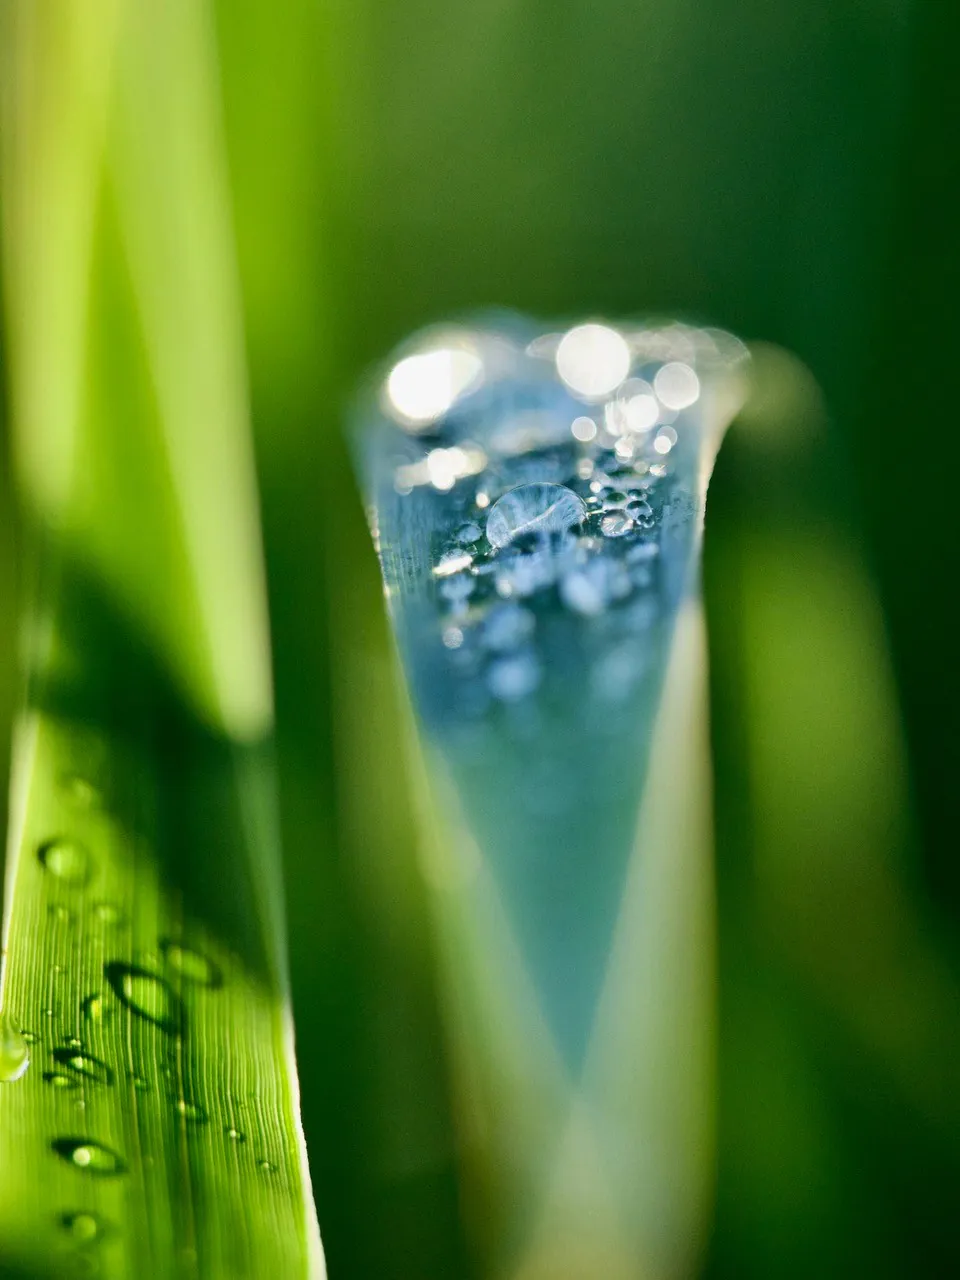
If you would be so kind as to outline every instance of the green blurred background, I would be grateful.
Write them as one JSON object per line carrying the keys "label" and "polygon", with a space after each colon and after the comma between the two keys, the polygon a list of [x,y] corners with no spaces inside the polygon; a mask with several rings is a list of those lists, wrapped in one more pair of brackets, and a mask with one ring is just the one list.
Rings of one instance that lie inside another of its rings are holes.
{"label": "green blurred background", "polygon": [[[273,636],[292,971],[304,1119],[328,1264],[334,1278],[469,1276],[430,942],[376,567],[341,437],[345,405],[361,371],[417,325],[466,309],[498,304],[545,315],[670,313],[727,327],[757,345],[757,394],[725,445],[711,491],[706,556],[715,757],[721,973],[718,1190],[707,1277],[960,1275],[960,1016],[957,949],[959,684],[952,625],[960,556],[953,490],[959,441],[950,388],[960,337],[960,78],[956,74],[960,11],[943,0],[671,0],[655,6],[616,0],[328,0],[220,0],[212,6],[256,435]],[[13,629],[6,612],[0,680],[11,699]],[[13,558],[4,539],[3,598],[10,601]]]}

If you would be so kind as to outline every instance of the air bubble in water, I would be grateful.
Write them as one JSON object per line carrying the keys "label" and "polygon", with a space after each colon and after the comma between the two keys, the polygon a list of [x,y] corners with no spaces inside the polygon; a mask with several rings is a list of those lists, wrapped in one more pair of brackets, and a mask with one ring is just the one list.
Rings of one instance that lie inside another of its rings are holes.
{"label": "air bubble in water", "polygon": [[506,547],[523,534],[541,534],[562,533],[581,524],[586,517],[586,509],[581,499],[571,490],[562,485],[545,483],[531,483],[518,486],[504,494],[491,508],[487,520],[486,532],[491,545],[498,548]]}
{"label": "air bubble in water", "polygon": [[93,1175],[105,1177],[126,1173],[126,1165],[121,1156],[110,1148],[92,1139],[79,1137],[68,1137],[54,1140],[51,1144],[51,1149],[63,1159],[77,1168]]}
{"label": "air bubble in water", "polygon": [[42,843],[38,850],[38,858],[47,871],[67,884],[80,885],[87,881],[89,870],[89,856],[84,846],[78,842],[67,838],[55,838]]}
{"label": "air bubble in water", "polygon": [[114,992],[123,1004],[139,1016],[171,1035],[182,1034],[185,1020],[182,1006],[177,996],[166,981],[150,971],[134,965],[128,965],[121,962],[109,962],[104,967],[104,974]]}
{"label": "air bubble in water", "polygon": [[30,1053],[29,1046],[16,1020],[9,1013],[0,1013],[0,1083],[11,1083],[21,1078],[30,1066]]}
{"label": "air bubble in water", "polygon": [[222,985],[222,974],[218,966],[201,952],[180,942],[166,939],[161,941],[160,948],[167,966],[183,978],[198,985],[214,988]]}

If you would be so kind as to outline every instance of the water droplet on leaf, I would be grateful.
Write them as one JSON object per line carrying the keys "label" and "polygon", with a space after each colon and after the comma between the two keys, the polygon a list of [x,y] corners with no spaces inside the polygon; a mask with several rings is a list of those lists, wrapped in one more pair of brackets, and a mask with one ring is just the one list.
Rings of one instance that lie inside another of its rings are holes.
{"label": "water droplet on leaf", "polygon": [[182,1098],[176,1100],[175,1105],[177,1112],[185,1119],[192,1123],[203,1124],[207,1122],[207,1116],[205,1110],[198,1104]]}
{"label": "water droplet on leaf", "polygon": [[170,940],[161,940],[160,949],[169,968],[188,981],[211,988],[216,988],[222,985],[222,973],[216,964],[200,952],[183,944]]}
{"label": "water droplet on leaf", "polygon": [[64,1230],[79,1244],[86,1244],[103,1237],[108,1229],[104,1221],[96,1215],[86,1211],[75,1212],[61,1214],[60,1223]]}
{"label": "water droplet on leaf", "polygon": [[518,701],[532,693],[540,683],[541,669],[534,655],[530,651],[499,659],[491,664],[487,674],[488,687],[493,696],[505,702]]}
{"label": "water droplet on leaf", "polygon": [[54,1049],[53,1056],[58,1064],[95,1083],[112,1085],[114,1078],[113,1070],[108,1064],[81,1049],[72,1047]]}
{"label": "water droplet on leaf", "polygon": [[562,485],[543,483],[532,483],[518,486],[504,494],[491,508],[487,520],[486,532],[491,545],[498,548],[507,546],[524,533],[561,533],[581,524],[586,516],[586,509],[581,499],[571,490]]}
{"label": "water droplet on leaf", "polygon": [[183,1034],[185,1022],[182,1004],[176,994],[165,980],[150,971],[134,965],[128,965],[121,962],[109,962],[104,967],[105,977],[120,1001],[134,1013],[171,1035]]}
{"label": "water droplet on leaf", "polygon": [[617,537],[625,535],[633,528],[633,521],[624,511],[615,511],[603,516],[600,522],[600,529],[605,537]]}
{"label": "water droplet on leaf", "polygon": [[21,1078],[30,1066],[30,1052],[29,1045],[16,1021],[11,1014],[4,1012],[0,1014],[0,1083],[11,1083]]}
{"label": "water droplet on leaf", "polygon": [[63,1159],[77,1168],[91,1174],[104,1177],[117,1175],[126,1172],[126,1165],[121,1156],[110,1148],[92,1139],[79,1137],[70,1137],[53,1140],[51,1149]]}
{"label": "water droplet on leaf", "polygon": [[61,1072],[48,1071],[44,1073],[43,1078],[44,1082],[57,1089],[74,1089],[79,1088],[79,1081]]}
{"label": "water droplet on leaf", "polygon": [[78,842],[67,838],[54,838],[43,843],[38,850],[38,858],[47,871],[64,882],[73,885],[82,885],[87,881],[89,870],[89,856],[84,846]]}

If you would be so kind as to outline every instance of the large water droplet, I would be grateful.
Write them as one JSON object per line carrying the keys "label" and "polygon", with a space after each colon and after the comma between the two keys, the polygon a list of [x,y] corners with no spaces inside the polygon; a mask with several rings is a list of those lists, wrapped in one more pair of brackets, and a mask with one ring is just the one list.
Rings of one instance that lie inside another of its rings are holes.
{"label": "large water droplet", "polygon": [[629,532],[634,527],[632,519],[623,511],[615,510],[603,516],[600,522],[600,529],[605,537],[619,537]]}
{"label": "large water droplet", "polygon": [[92,1055],[74,1047],[56,1048],[52,1054],[58,1064],[93,1082],[109,1085],[113,1084],[114,1076],[112,1068],[106,1063]]}
{"label": "large water droplet", "polygon": [[179,998],[166,981],[150,971],[134,965],[128,965],[121,962],[109,962],[104,967],[104,974],[114,992],[123,1004],[139,1016],[170,1035],[183,1034],[185,1023],[183,1008]]}
{"label": "large water droplet", "polygon": [[195,949],[166,938],[160,942],[160,949],[168,966],[181,977],[196,984],[212,988],[220,987],[223,981],[222,974],[218,966],[207,957]]}
{"label": "large water droplet", "polygon": [[81,885],[87,881],[89,870],[89,856],[85,847],[77,841],[58,837],[45,842],[38,848],[38,858],[47,871],[64,882],[74,885]]}
{"label": "large water droplet", "polygon": [[126,1172],[126,1165],[121,1156],[110,1148],[92,1139],[79,1137],[70,1137],[53,1140],[50,1148],[63,1159],[77,1168],[94,1175],[104,1177],[117,1175]]}
{"label": "large water droplet", "polygon": [[21,1078],[30,1066],[30,1053],[29,1046],[16,1020],[9,1013],[3,1012],[0,1016],[0,1082],[11,1083]]}
{"label": "large water droplet", "polygon": [[543,483],[523,484],[508,491],[491,508],[487,520],[486,532],[491,545],[498,548],[507,546],[522,534],[529,533],[547,534],[564,532],[582,523],[587,513],[583,502],[573,491],[562,485]]}

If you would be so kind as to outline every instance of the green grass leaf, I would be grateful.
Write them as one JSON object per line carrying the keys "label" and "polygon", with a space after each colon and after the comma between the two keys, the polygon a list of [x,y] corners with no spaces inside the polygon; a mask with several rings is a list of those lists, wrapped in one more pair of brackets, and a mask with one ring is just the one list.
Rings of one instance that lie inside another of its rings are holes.
{"label": "green grass leaf", "polygon": [[217,104],[216,67],[208,6],[180,2],[155,10],[108,0],[80,16],[68,3],[5,9],[4,252],[14,438],[26,545],[25,700],[16,730],[0,988],[0,1243],[40,1273],[170,1277],[321,1276],[324,1270],[300,1127],[289,1004],[272,752],[272,702],[266,613],[240,313]]}

